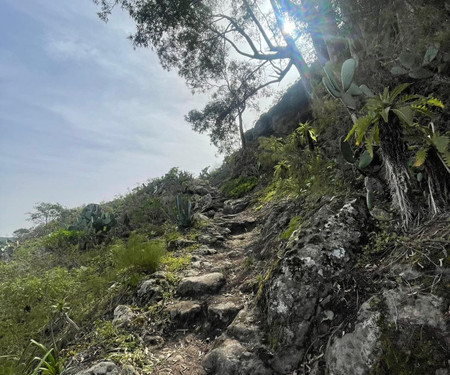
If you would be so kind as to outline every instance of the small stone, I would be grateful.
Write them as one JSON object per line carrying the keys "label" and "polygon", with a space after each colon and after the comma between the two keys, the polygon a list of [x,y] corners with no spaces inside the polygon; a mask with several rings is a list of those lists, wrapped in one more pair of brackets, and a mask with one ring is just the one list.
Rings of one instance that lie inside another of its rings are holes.
{"label": "small stone", "polygon": [[161,336],[153,335],[145,335],[143,339],[144,344],[147,346],[155,348],[161,348],[164,344],[165,341],[164,340]]}
{"label": "small stone", "polygon": [[119,369],[113,362],[105,361],[97,364],[86,370],[76,373],[76,375],[119,375]]}
{"label": "small stone", "polygon": [[130,365],[127,364],[122,367],[122,369],[120,375],[137,375],[137,373],[134,367]]}
{"label": "small stone", "polygon": [[218,291],[225,283],[225,278],[223,274],[218,272],[214,272],[216,273],[212,273],[200,276],[191,277],[187,277],[181,280],[179,284],[177,289],[177,293],[182,296],[197,296],[214,293]]}
{"label": "small stone", "polygon": [[114,312],[114,316],[113,323],[115,326],[122,327],[129,327],[131,324],[133,319],[136,315],[129,306],[123,305],[119,305],[115,308]]}
{"label": "small stone", "polygon": [[249,205],[250,201],[251,200],[248,197],[239,199],[233,200],[231,200],[225,201],[223,211],[224,214],[236,214],[241,212]]}
{"label": "small stone", "polygon": [[167,282],[165,278],[161,277],[163,276],[159,274],[157,278],[153,277],[152,279],[146,280],[143,282],[138,290],[137,295],[138,299],[137,302],[139,306],[149,305],[162,300],[164,291],[167,286]]}

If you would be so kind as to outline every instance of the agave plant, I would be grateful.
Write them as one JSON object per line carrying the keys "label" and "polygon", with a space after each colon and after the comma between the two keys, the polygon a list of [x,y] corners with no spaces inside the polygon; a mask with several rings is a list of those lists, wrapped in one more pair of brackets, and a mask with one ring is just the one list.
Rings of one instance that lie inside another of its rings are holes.
{"label": "agave plant", "polygon": [[183,202],[179,195],[177,195],[176,198],[177,218],[178,226],[182,228],[187,228],[191,226],[192,224],[192,219],[191,208],[192,204],[190,200]]}
{"label": "agave plant", "polygon": [[367,110],[367,115],[358,119],[348,134],[345,141],[355,134],[357,146],[364,142],[369,154],[373,157],[373,144],[379,145],[386,172],[386,179],[389,184],[394,206],[398,209],[401,215],[404,227],[408,226],[412,218],[413,208],[409,195],[411,190],[409,173],[408,169],[407,152],[402,126],[407,127],[414,127],[414,116],[418,114],[428,116],[434,115],[429,107],[444,107],[440,101],[432,97],[427,98],[420,95],[408,95],[401,97],[399,96],[410,84],[402,84],[390,92],[386,87],[383,93],[375,97],[369,98],[364,108]]}

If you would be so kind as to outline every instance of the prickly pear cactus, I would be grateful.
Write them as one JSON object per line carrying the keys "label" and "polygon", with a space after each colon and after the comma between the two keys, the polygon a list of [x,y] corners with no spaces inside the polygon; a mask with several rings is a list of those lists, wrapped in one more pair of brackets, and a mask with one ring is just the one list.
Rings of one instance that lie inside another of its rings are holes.
{"label": "prickly pear cactus", "polygon": [[114,215],[109,213],[103,212],[100,205],[91,203],[87,205],[82,211],[75,224],[68,228],[74,230],[78,230],[100,232],[106,232],[110,230],[116,223]]}
{"label": "prickly pear cactus", "polygon": [[403,52],[399,55],[398,60],[400,64],[395,66],[391,68],[391,73],[394,75],[407,75],[414,79],[425,79],[430,78],[435,74],[430,70],[425,67],[430,64],[436,57],[438,53],[440,45],[436,44],[429,47],[422,58],[418,55],[414,53],[408,52]]}
{"label": "prickly pear cactus", "polygon": [[354,98],[363,94],[369,97],[375,96],[374,95],[371,90],[365,85],[358,86],[353,82],[356,66],[356,61],[353,59],[347,59],[342,65],[341,69],[340,82],[338,82],[334,73],[330,62],[327,62],[324,67],[325,76],[323,77],[322,81],[328,92],[334,97],[340,99],[350,110],[356,110],[356,102]]}

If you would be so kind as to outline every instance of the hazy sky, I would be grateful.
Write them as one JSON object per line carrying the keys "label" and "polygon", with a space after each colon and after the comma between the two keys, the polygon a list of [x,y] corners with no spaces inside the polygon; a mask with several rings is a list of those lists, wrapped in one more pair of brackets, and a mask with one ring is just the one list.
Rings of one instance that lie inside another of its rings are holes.
{"label": "hazy sky", "polygon": [[133,31],[133,25],[122,12],[116,12],[107,25],[96,16],[97,9],[90,0],[0,0],[0,7],[0,207],[0,235],[9,235],[16,229],[30,225],[24,218],[36,202],[58,202],[68,207],[110,199],[151,178],[162,175],[174,166],[197,173],[205,166],[217,164],[216,151],[209,143],[208,138],[193,132],[182,117],[191,109],[203,107],[205,97],[193,96],[176,73],[163,71],[156,57],[150,50],[133,50],[131,42],[125,38]]}

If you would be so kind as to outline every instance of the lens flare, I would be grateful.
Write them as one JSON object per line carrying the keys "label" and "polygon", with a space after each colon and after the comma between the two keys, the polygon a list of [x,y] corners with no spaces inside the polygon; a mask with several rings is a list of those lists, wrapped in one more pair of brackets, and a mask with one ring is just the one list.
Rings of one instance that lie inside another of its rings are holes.
{"label": "lens flare", "polygon": [[287,34],[292,35],[295,30],[296,30],[296,26],[294,22],[289,19],[285,19],[283,23],[283,33]]}

